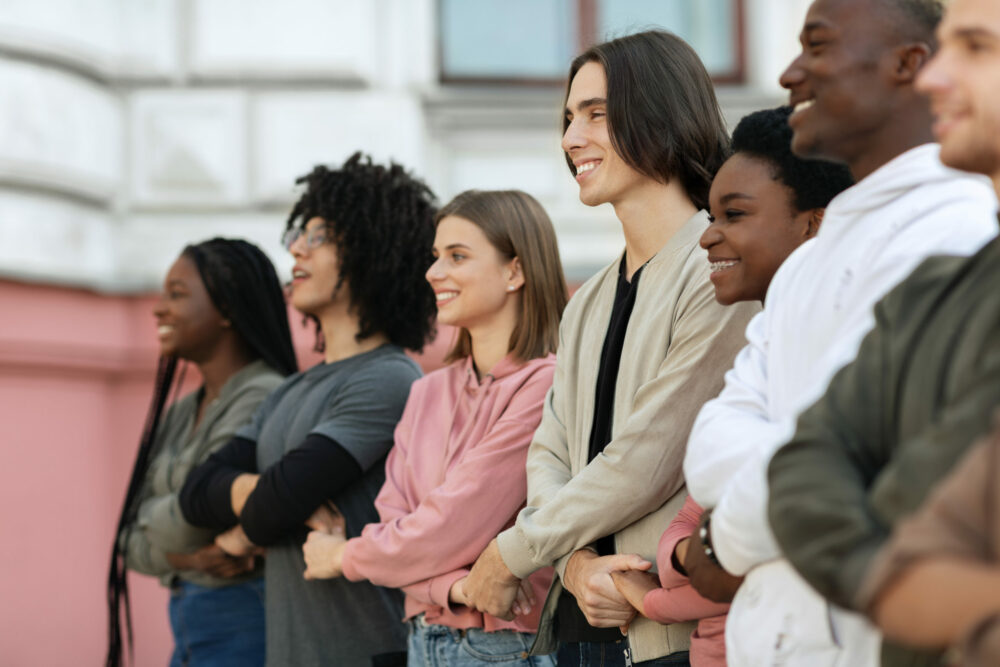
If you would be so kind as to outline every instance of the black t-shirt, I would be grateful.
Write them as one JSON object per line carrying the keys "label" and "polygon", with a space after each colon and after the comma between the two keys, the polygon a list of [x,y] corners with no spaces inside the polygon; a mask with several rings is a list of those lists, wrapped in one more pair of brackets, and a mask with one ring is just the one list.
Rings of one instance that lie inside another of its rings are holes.
{"label": "black t-shirt", "polygon": [[[588,463],[600,454],[612,438],[613,414],[616,386],[623,346],[630,318],[635,302],[640,276],[644,265],[638,269],[629,281],[626,277],[626,264],[624,256],[619,267],[618,282],[610,320],[602,349],[596,385],[594,411],[589,443]],[[618,628],[595,628],[588,623],[573,595],[564,590],[560,598],[556,615],[557,637],[564,642],[613,642],[623,638]],[[614,535],[608,535],[599,539],[592,545],[601,556],[615,554]]]}

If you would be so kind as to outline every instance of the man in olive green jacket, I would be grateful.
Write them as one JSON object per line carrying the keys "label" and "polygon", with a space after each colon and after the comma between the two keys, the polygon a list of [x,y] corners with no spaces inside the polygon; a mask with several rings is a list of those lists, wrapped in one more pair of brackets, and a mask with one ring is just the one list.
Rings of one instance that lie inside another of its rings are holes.
{"label": "man in olive green jacket", "polygon": [[[834,377],[825,396],[800,417],[795,437],[773,457],[769,467],[770,523],[787,558],[809,583],[835,603],[869,612],[873,603],[867,582],[874,559],[897,521],[914,511],[978,436],[987,431],[994,408],[1000,403],[1000,266],[1000,241],[994,240],[969,259],[941,257],[928,260],[875,308],[876,328],[865,338],[856,360]],[[921,75],[918,86],[930,96],[939,119],[935,130],[942,145],[941,158],[948,166],[991,175],[996,187],[1000,180],[1000,6],[992,0],[954,0],[940,29],[942,51]],[[940,654],[909,649],[884,641],[882,665],[940,665]],[[993,45],[985,56],[980,42]]]}

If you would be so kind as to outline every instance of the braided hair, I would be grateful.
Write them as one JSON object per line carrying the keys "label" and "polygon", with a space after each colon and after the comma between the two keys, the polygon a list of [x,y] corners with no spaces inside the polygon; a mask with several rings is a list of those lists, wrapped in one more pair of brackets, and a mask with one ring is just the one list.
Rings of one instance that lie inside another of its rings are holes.
{"label": "braided hair", "polygon": [[[384,334],[392,344],[418,351],[433,337],[436,306],[433,293],[423,274],[432,262],[436,207],[433,192],[396,162],[385,166],[372,163],[371,158],[355,152],[340,168],[332,169],[319,165],[295,182],[307,186],[287,219],[286,229],[303,228],[314,217],[324,219],[337,250],[340,275],[334,292],[346,282],[352,306],[359,315],[358,341],[376,334]],[[316,349],[322,352],[323,340],[319,320],[307,315],[317,326]]]}
{"label": "braided hair", "polygon": [[[297,370],[282,288],[272,264],[265,254],[253,244],[241,240],[214,238],[198,244],[187,246],[181,254],[192,260],[216,310],[231,323],[251,360],[260,359],[285,377]],[[116,667],[123,663],[123,638],[121,619],[125,617],[130,657],[133,635],[127,581],[126,555],[128,538],[137,515],[139,501],[154,452],[154,444],[178,365],[177,357],[160,356],[152,400],[149,408],[115,534],[107,584],[107,601],[109,613],[107,667]],[[175,394],[183,382],[183,370],[181,378],[176,384]]]}

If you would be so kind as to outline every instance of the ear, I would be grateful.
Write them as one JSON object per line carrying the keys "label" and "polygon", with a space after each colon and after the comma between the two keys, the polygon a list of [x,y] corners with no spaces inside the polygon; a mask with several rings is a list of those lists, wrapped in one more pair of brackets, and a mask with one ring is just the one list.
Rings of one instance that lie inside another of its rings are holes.
{"label": "ear", "polygon": [[914,84],[918,74],[931,57],[932,53],[930,46],[921,42],[915,42],[897,47],[893,52],[894,59],[892,75],[898,84]]}
{"label": "ear", "polygon": [[814,208],[801,211],[795,215],[794,220],[795,225],[800,229],[801,237],[802,241],[808,240],[816,235],[822,222],[825,212],[825,208]]}
{"label": "ear", "polygon": [[508,275],[507,282],[507,292],[513,292],[519,289],[523,286],[525,281],[522,267],[519,257],[514,257],[507,266]]}
{"label": "ear", "polygon": [[815,208],[805,212],[807,214],[805,230],[805,238],[808,239],[814,237],[818,232],[819,228],[822,223],[825,213],[825,208]]}

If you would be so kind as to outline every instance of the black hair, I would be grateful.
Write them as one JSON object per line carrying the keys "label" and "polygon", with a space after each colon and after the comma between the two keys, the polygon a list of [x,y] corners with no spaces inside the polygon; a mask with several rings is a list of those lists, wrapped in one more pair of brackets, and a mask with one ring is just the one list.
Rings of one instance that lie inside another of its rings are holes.
{"label": "black hair", "polygon": [[[728,156],[728,135],[709,74],[693,49],[676,35],[662,30],[651,30],[623,37],[593,46],[575,59],[570,67],[566,96],[579,69],[589,62],[597,62],[603,67],[607,82],[607,117],[611,142],[618,155],[630,166],[641,173],[665,184],[676,177],[697,208],[707,208],[710,185],[718,169]],[[571,171],[576,172],[568,153],[565,158]],[[563,118],[563,133],[568,128],[568,118]]]}
{"label": "black hair", "polygon": [[[303,228],[313,218],[320,217],[331,232],[339,260],[339,281],[335,290],[347,283],[351,305],[359,315],[358,341],[376,334],[384,334],[392,344],[418,351],[433,337],[436,308],[434,295],[424,275],[433,260],[432,253],[436,207],[433,193],[427,186],[395,162],[385,166],[373,164],[370,157],[356,151],[342,166],[335,169],[319,166],[295,181],[307,187],[288,217],[286,229]],[[317,350],[322,350],[323,339],[318,320],[310,316],[317,325]]]}
{"label": "black hair", "polygon": [[847,165],[819,160],[802,159],[791,151],[792,131],[787,122],[792,110],[788,105],[776,108],[753,112],[740,120],[732,135],[732,151],[762,159],[771,165],[773,177],[790,188],[793,194],[792,204],[797,211],[825,208],[831,199],[855,182]]}
{"label": "black hair", "polygon": [[937,48],[936,30],[943,17],[944,11],[944,3],[939,0],[877,0],[880,9],[889,14],[885,18],[893,30],[903,39],[921,42],[928,44],[934,52]]}
{"label": "black hair", "polygon": [[[247,356],[253,360],[260,359],[282,375],[294,373],[297,367],[281,284],[269,259],[258,247],[245,241],[215,238],[198,244],[187,246],[181,254],[192,259],[215,309],[231,323]],[[175,387],[174,379],[179,359],[165,356],[159,359],[152,401],[148,411],[115,533],[107,584],[107,600],[109,615],[107,667],[117,666],[123,663],[123,638],[121,620],[125,617],[130,657],[133,637],[127,581],[127,542],[138,511],[139,499],[143,490],[163,412],[172,387],[178,390],[183,383],[183,373]]]}

